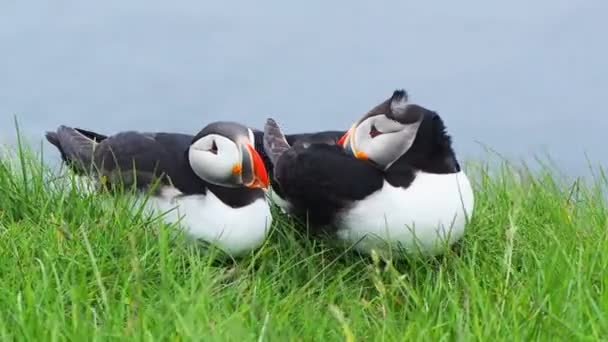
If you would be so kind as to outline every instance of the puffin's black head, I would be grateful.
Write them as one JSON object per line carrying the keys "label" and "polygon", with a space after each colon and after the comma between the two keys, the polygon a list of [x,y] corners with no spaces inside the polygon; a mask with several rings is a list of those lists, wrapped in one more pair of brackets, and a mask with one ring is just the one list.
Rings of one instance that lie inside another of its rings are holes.
{"label": "puffin's black head", "polygon": [[360,159],[369,160],[382,169],[387,169],[400,157],[405,154],[413,144],[422,121],[430,115],[430,111],[420,106],[408,103],[408,96],[405,90],[395,90],[391,97],[375,107],[354,124],[348,132],[338,142],[349,152]]}
{"label": "puffin's black head", "polygon": [[245,186],[251,188],[268,188],[269,182],[267,172],[261,157],[255,149],[254,133],[250,129],[238,123],[232,122],[212,122],[195,135],[188,150],[188,158],[191,168],[200,178],[210,183],[222,186],[231,187]]}
{"label": "puffin's black head", "polygon": [[440,116],[435,112],[422,107],[417,106],[423,111],[423,118],[418,129],[414,142],[404,155],[402,159],[408,164],[418,169],[434,173],[450,173],[460,171],[460,166],[456,158],[454,150],[452,148],[452,138],[446,133],[446,128]]}

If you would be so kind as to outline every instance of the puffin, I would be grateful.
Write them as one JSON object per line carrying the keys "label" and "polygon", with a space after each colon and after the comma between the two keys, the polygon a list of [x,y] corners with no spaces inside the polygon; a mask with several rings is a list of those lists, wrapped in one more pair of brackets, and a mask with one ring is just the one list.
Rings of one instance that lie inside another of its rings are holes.
{"label": "puffin", "polygon": [[410,102],[406,90],[396,89],[391,96],[370,110],[358,120],[334,143],[303,139],[290,143],[275,120],[269,117],[264,128],[264,148],[272,164],[273,172],[272,189],[279,205],[289,214],[304,220],[310,233],[333,238],[364,254],[376,253],[385,258],[403,258],[414,253],[430,256],[438,255],[463,237],[466,226],[473,213],[474,195],[469,179],[459,164],[444,122],[437,112]]}
{"label": "puffin", "polygon": [[195,135],[174,133],[125,131],[109,136],[86,130],[62,125],[55,131],[46,133],[46,139],[59,150],[62,159],[77,176],[88,178],[96,186],[115,191],[121,188],[135,188],[139,198],[146,198],[144,205],[149,212],[163,214],[166,222],[179,224],[190,237],[216,246],[231,256],[241,256],[260,247],[267,237],[272,221],[269,204],[266,199],[266,191],[269,186],[269,179],[265,164],[255,148],[255,137],[251,129],[235,122],[217,121],[207,125]]}

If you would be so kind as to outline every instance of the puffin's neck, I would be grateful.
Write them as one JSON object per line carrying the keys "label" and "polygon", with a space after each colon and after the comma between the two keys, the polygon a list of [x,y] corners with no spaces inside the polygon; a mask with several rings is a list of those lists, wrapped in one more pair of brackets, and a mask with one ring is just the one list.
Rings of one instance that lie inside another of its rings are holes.
{"label": "puffin's neck", "polygon": [[230,188],[211,184],[207,183],[207,189],[215,195],[221,201],[228,206],[234,208],[238,208],[246,206],[256,201],[256,200],[263,199],[265,195],[264,191],[260,189],[252,189],[242,186],[234,188]]}

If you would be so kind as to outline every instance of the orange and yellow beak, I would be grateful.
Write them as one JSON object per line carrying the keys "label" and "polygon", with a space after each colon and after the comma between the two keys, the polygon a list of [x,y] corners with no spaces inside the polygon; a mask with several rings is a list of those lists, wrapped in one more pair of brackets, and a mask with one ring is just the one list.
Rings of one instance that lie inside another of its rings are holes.
{"label": "orange and yellow beak", "polygon": [[242,147],[243,159],[243,163],[247,163],[251,167],[246,171],[244,172],[242,164],[235,164],[232,171],[234,175],[239,175],[243,177],[243,184],[249,188],[258,188],[267,189],[269,186],[269,178],[263,159],[251,144],[247,143]]}
{"label": "orange and yellow beak", "polygon": [[337,142],[339,146],[345,147],[347,143],[348,145],[348,141],[350,134],[350,130],[349,129]]}
{"label": "orange and yellow beak", "polygon": [[350,153],[358,159],[363,160],[369,160],[368,156],[364,152],[358,151],[354,148],[354,144],[353,133],[352,133],[355,129],[357,125],[353,125],[338,141],[338,145],[342,146],[348,153]]}

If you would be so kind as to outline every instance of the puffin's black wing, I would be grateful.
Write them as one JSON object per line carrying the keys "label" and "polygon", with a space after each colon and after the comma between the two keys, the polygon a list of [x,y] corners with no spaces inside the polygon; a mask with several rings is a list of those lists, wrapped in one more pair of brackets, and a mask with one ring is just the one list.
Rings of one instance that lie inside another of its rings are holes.
{"label": "puffin's black wing", "polygon": [[263,149],[273,165],[275,165],[279,157],[288,150],[290,149],[290,144],[287,140],[285,136],[276,122],[272,119],[268,119],[265,127],[263,141]]}
{"label": "puffin's black wing", "polygon": [[367,163],[360,161],[345,153],[339,145],[322,142],[312,142],[306,139],[298,140],[290,147],[275,121],[270,118],[265,126],[264,139],[267,153],[270,159],[275,161],[274,174],[275,185],[273,189],[278,195],[288,200],[292,205],[292,210],[296,215],[305,217],[314,225],[327,225],[332,223],[337,213],[354,201],[362,199],[381,188],[383,183],[383,176],[380,170]]}
{"label": "puffin's black wing", "polygon": [[274,169],[274,177],[279,186],[276,192],[290,202],[298,214],[307,215],[310,223],[317,225],[326,225],[332,223],[336,214],[354,201],[363,199],[383,186],[383,176],[380,170],[347,154],[338,145],[314,144],[306,146],[297,142],[291,149],[286,152],[278,159]]}
{"label": "puffin's black wing", "polygon": [[46,132],[45,136],[48,141],[57,148],[60,153],[62,161],[68,165],[78,174],[82,174],[88,172],[92,160],[93,150],[96,144],[107,138],[107,136],[94,132],[78,128],[73,128],[61,125],[55,132]]}
{"label": "puffin's black wing", "polygon": [[201,180],[192,172],[187,160],[187,150],[191,141],[191,135],[171,133],[143,133],[131,131],[116,134],[105,139],[97,146],[95,153],[95,164],[108,179],[112,183],[121,182],[126,188],[134,185],[139,189],[146,189],[158,179],[164,184],[171,184],[183,192],[190,193],[204,193],[206,189]]}
{"label": "puffin's black wing", "polygon": [[[309,133],[288,134],[284,136],[288,144],[292,145],[297,142],[302,142],[326,144],[334,145],[345,133],[345,131],[320,131],[322,132]],[[273,178],[274,163],[273,162],[265,150],[264,141],[265,133],[258,130],[254,130],[255,144],[255,148],[262,158],[270,178],[273,186],[277,186]]]}
{"label": "puffin's black wing", "polygon": [[286,139],[289,144],[292,145],[297,142],[303,142],[323,144],[336,145],[338,141],[347,131],[321,131],[314,133],[308,133],[290,134],[286,135]]}
{"label": "puffin's black wing", "polygon": [[73,128],[61,125],[55,132],[46,132],[46,139],[59,150],[62,160],[73,170],[77,173],[81,174],[89,172],[93,160],[94,150],[98,142],[94,138],[79,131]]}
{"label": "puffin's black wing", "polygon": [[75,127],[74,129],[83,135],[89,138],[90,139],[94,140],[97,142],[101,142],[101,141],[106,139],[107,137],[108,136],[99,133],[84,129]]}

